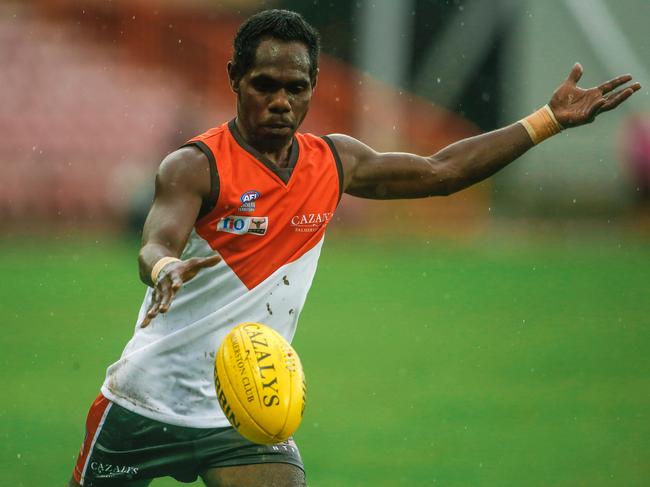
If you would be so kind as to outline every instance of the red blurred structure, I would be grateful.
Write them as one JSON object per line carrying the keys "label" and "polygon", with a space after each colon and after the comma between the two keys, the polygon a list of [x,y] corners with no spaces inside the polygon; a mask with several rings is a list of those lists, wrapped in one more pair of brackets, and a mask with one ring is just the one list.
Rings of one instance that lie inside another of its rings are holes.
{"label": "red blurred structure", "polygon": [[[153,171],[162,157],[192,135],[234,116],[234,98],[228,86],[225,65],[231,54],[233,36],[242,18],[228,10],[180,7],[180,2],[163,7],[147,1],[84,2],[57,0],[35,0],[26,7],[23,3],[9,4],[0,20],[0,53],[8,60],[0,93],[0,127],[5,138],[0,144],[0,161],[3,175],[0,185],[0,217],[5,227],[23,226],[25,221],[48,225],[64,223],[99,226],[123,223],[132,193],[144,183],[151,187]],[[458,139],[478,132],[473,125],[408,94],[383,86],[336,60],[323,56],[316,96],[303,130],[318,133],[342,132],[359,136],[359,126],[372,126],[372,134],[364,133],[365,140],[378,148],[430,153]],[[475,224],[484,221],[485,194],[478,188],[452,198],[425,203],[377,204],[364,210],[362,219],[355,203],[347,202],[342,209],[358,227],[386,226],[388,212],[433,222]],[[374,100],[371,106],[360,106],[361,99]],[[391,139],[391,147],[382,146]]]}
{"label": "red blurred structure", "polygon": [[626,121],[621,132],[622,136],[623,161],[640,198],[646,203],[650,203],[650,116],[637,114]]}

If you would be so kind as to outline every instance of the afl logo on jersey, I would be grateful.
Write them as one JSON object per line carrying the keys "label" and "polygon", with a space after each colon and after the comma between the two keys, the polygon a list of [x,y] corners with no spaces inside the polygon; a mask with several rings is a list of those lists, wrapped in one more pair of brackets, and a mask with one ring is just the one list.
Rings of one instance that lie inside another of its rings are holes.
{"label": "afl logo on jersey", "polygon": [[253,190],[249,190],[241,195],[240,200],[242,204],[239,208],[239,212],[251,212],[255,211],[255,201],[259,199],[261,195],[258,191]]}

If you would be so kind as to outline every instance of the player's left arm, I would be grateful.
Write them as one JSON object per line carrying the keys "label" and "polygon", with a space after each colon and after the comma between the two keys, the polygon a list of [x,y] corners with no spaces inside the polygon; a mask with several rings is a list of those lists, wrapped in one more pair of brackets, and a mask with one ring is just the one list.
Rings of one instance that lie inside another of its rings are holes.
{"label": "player's left arm", "polygon": [[[364,198],[381,199],[413,198],[451,194],[489,177],[519,157],[534,145],[531,136],[522,123],[518,122],[503,128],[453,143],[429,157],[397,152],[379,153],[356,139],[345,135],[335,134],[330,136],[340,156],[344,172],[344,189],[346,193]],[[629,75],[623,75],[590,89],[578,88],[577,83],[583,74],[582,66],[576,62],[568,77],[553,94],[549,106],[556,121],[563,129],[590,123],[600,114],[615,108],[641,88],[639,83],[621,87],[633,78]]]}

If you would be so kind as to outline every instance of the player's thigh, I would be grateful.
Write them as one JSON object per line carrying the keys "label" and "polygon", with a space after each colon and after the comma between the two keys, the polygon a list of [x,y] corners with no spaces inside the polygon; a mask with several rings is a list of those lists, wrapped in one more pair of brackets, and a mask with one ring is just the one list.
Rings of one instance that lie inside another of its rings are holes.
{"label": "player's thigh", "polygon": [[[143,479],[145,480],[129,481],[113,481],[113,483],[99,484],[100,485],[104,485],[112,487],[147,487],[151,484],[152,480],[150,479]],[[75,481],[73,477],[69,482],[68,487],[82,487]],[[94,483],[90,485],[95,485]]]}
{"label": "player's thigh", "polygon": [[263,463],[257,464],[211,468],[206,470],[201,473],[202,478],[207,487],[306,487],[305,476],[303,470],[294,465],[282,463]]}

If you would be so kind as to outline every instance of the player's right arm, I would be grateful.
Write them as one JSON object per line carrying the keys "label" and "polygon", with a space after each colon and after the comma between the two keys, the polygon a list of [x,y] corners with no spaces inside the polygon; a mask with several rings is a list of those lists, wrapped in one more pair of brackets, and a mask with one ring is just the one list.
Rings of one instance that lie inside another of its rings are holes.
{"label": "player's right arm", "polygon": [[142,246],[139,255],[139,270],[141,280],[154,289],[150,306],[141,326],[146,327],[156,315],[167,311],[176,293],[183,283],[194,277],[200,269],[217,264],[221,259],[217,255],[204,258],[193,258],[186,261],[171,261],[161,269],[154,284],[152,277],[152,271],[157,262],[166,257],[179,258],[185,246],[203,203],[210,195],[210,171],[208,159],[201,151],[193,147],[184,147],[168,155],[161,163],[156,178],[154,199],[143,229]]}

